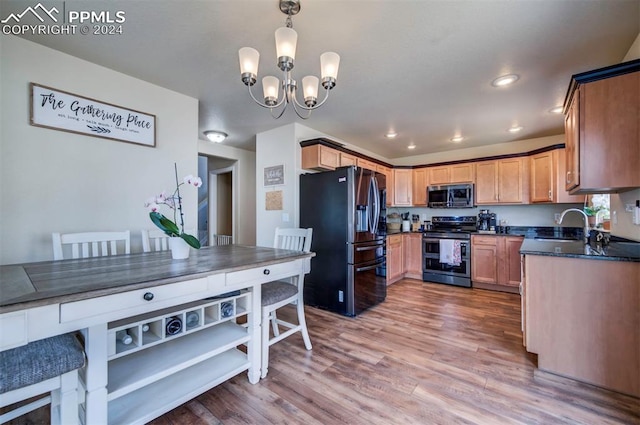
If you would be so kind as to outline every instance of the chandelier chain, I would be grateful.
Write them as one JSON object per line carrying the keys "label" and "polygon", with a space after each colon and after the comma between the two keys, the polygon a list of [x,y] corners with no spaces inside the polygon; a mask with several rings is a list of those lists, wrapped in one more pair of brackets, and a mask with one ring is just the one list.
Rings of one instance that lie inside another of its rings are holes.
{"label": "chandelier chain", "polygon": [[289,9],[289,13],[287,14],[286,23],[286,27],[289,28],[293,28],[291,16],[291,9]]}

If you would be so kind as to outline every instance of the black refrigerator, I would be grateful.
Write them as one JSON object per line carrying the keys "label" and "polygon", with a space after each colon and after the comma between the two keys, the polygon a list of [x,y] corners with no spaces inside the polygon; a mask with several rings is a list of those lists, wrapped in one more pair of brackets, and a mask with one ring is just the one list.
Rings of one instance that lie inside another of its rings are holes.
{"label": "black refrigerator", "polygon": [[354,316],[386,299],[386,176],[364,168],[349,166],[331,171],[300,175],[300,227],[314,229],[311,250],[317,254],[312,261],[311,272],[305,276],[304,293],[304,303],[348,316]]}

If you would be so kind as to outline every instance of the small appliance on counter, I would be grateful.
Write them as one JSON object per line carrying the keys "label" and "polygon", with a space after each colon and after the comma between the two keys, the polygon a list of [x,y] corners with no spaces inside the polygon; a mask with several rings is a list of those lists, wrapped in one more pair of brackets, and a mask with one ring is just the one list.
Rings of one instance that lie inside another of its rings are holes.
{"label": "small appliance on counter", "polygon": [[408,232],[412,229],[410,229],[409,212],[407,212],[401,214],[402,222],[402,228],[401,226],[402,232]]}
{"label": "small appliance on counter", "polygon": [[412,217],[411,227],[411,231],[415,232],[420,231],[421,226],[420,221],[420,216],[417,214],[413,214]]}
{"label": "small appliance on counter", "polygon": [[478,215],[477,227],[478,233],[489,233],[493,234],[496,233],[497,218],[495,213],[491,213],[486,209],[482,209]]}

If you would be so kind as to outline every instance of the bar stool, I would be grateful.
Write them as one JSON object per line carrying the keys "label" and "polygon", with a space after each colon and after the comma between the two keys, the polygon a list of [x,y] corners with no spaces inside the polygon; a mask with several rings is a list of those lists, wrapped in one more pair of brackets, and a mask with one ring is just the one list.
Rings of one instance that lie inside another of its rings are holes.
{"label": "bar stool", "polygon": [[75,336],[70,333],[31,342],[29,344],[0,352],[0,408],[43,394],[50,394],[4,414],[0,415],[0,424],[10,421],[47,404],[51,403],[51,425],[74,425],[79,423],[78,404],[78,369],[83,367],[85,363],[85,356],[83,348]]}

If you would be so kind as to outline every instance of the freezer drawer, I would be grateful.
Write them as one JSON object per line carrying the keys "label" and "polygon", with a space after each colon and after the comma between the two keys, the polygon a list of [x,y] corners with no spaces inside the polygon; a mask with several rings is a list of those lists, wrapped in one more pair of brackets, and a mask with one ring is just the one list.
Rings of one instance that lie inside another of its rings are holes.
{"label": "freezer drawer", "polygon": [[386,299],[386,259],[382,258],[381,260],[373,262],[357,264],[349,266],[349,281],[352,282],[351,291],[347,295],[346,315],[353,316],[360,314],[367,309],[380,303]]}

